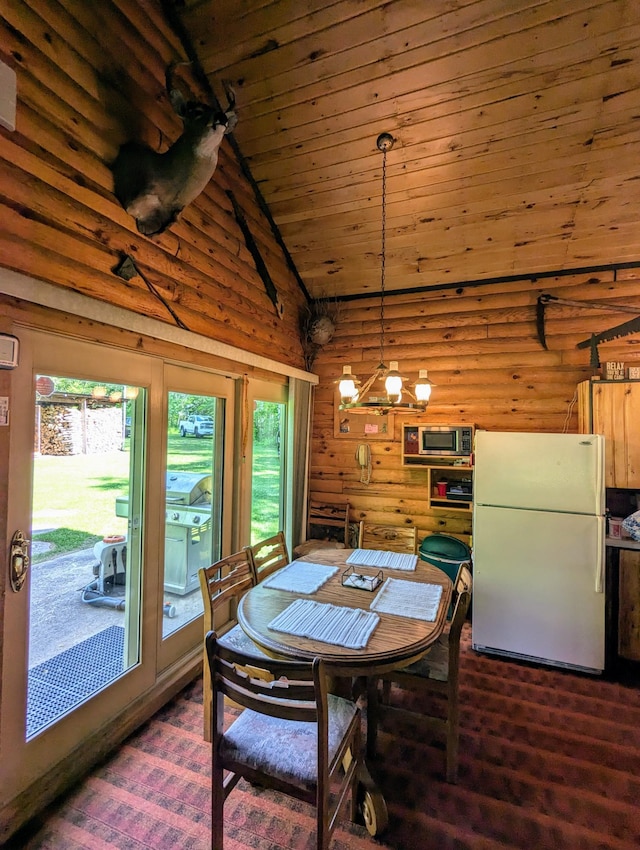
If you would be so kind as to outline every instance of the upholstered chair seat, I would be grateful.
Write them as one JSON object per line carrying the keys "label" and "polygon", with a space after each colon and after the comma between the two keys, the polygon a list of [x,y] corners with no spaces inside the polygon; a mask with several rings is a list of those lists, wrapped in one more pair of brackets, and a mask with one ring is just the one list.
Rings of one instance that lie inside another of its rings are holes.
{"label": "upholstered chair seat", "polygon": [[238,651],[264,658],[268,656],[248,637],[238,623],[219,638],[219,641],[225,645]]}
{"label": "upholstered chair seat", "polygon": [[[242,765],[267,774],[308,791],[313,791],[317,784],[317,751],[318,745],[317,724],[312,722],[290,721],[245,709],[224,734],[220,742],[220,753],[224,761]],[[352,722],[357,710],[354,703],[330,694],[328,698],[328,752],[330,761],[332,761]]]}

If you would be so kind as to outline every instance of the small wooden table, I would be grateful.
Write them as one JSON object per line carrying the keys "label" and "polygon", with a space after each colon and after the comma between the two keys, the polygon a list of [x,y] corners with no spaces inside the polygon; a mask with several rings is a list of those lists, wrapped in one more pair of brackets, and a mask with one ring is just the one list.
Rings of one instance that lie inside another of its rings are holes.
{"label": "small wooden table", "polygon": [[[431,622],[379,612],[380,621],[364,649],[352,649],[270,630],[267,625],[295,600],[301,598],[352,608],[368,609],[380,588],[371,591],[342,586],[342,575],[349,567],[346,561],[353,549],[317,550],[298,560],[339,567],[338,572],[313,594],[303,594],[272,589],[259,584],[249,590],[238,605],[237,620],[246,634],[269,655],[286,658],[310,660],[317,656],[323,659],[331,675],[338,677],[366,677],[369,698],[367,714],[367,755],[374,755],[377,724],[377,677],[384,672],[406,666],[421,657],[443,632],[452,594],[452,582],[444,572],[419,559],[415,571],[383,569],[384,577],[440,585],[443,589],[435,620]],[[367,772],[362,778],[365,794],[363,813],[367,828],[372,835],[379,834],[386,824],[386,806],[380,793]],[[358,566],[354,570],[365,576],[375,576],[379,568]]]}

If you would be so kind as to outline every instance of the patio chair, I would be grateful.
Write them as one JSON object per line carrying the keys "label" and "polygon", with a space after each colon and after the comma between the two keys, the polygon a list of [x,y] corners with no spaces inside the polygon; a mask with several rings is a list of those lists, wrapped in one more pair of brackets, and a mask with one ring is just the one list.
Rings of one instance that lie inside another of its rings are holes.
{"label": "patio chair", "polygon": [[[267,656],[250,639],[236,622],[236,612],[238,603],[243,594],[255,584],[254,575],[249,555],[246,549],[228,556],[209,566],[199,570],[199,578],[204,608],[204,635],[214,629],[221,633],[219,639],[223,644],[240,649],[252,657],[258,665]],[[204,739],[209,742],[212,738],[211,719],[212,692],[205,648],[204,655],[203,681]]]}
{"label": "patio chair", "polygon": [[382,525],[370,523],[363,520],[360,524],[358,548],[410,553],[415,554],[417,547],[417,526],[402,526]]}
{"label": "patio chair", "polygon": [[[452,783],[457,782],[459,737],[459,664],[461,631],[467,616],[472,594],[472,576],[469,562],[460,565],[453,592],[453,613],[448,630],[443,633],[426,655],[408,667],[382,674],[383,696],[378,711],[381,718],[388,714],[413,721],[419,718],[422,725],[444,734],[446,743],[446,780]],[[404,688],[420,692],[422,706],[425,702],[422,698],[430,693],[443,696],[446,701],[446,716],[430,716],[426,712],[408,710],[391,704],[391,682]]]}
{"label": "patio chair", "polygon": [[280,531],[275,535],[246,548],[249,554],[254,576],[254,580],[256,584],[261,582],[274,572],[290,563],[284,532]]}
{"label": "patio chair", "polygon": [[[205,637],[213,693],[212,800],[212,850],[223,850],[225,800],[241,778],[314,805],[316,809],[316,850],[327,850],[342,807],[350,799],[350,819],[355,821],[357,814],[357,786],[361,762],[360,709],[352,702],[328,693],[328,684],[323,661],[317,658],[310,662],[297,662],[268,659],[263,666],[271,672],[271,682],[254,678],[245,671],[249,656],[218,641],[214,631]],[[225,732],[224,698],[246,707]]]}

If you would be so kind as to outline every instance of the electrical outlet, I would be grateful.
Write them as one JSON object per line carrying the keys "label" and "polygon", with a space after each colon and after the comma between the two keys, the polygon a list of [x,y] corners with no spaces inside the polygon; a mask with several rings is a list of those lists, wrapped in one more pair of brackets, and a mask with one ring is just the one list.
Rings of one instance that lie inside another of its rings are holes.
{"label": "electrical outlet", "polygon": [[15,71],[8,66],[4,62],[0,61],[0,125],[11,131],[15,131],[17,87]]}

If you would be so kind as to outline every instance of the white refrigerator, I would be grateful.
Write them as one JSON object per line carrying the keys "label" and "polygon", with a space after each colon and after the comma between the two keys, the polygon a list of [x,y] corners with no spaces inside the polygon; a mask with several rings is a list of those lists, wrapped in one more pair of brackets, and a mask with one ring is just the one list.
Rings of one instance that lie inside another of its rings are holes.
{"label": "white refrigerator", "polygon": [[595,673],[603,672],[605,662],[605,605],[604,582],[605,530],[604,437],[597,435],[476,431],[475,442],[473,538],[472,644],[475,650]]}

